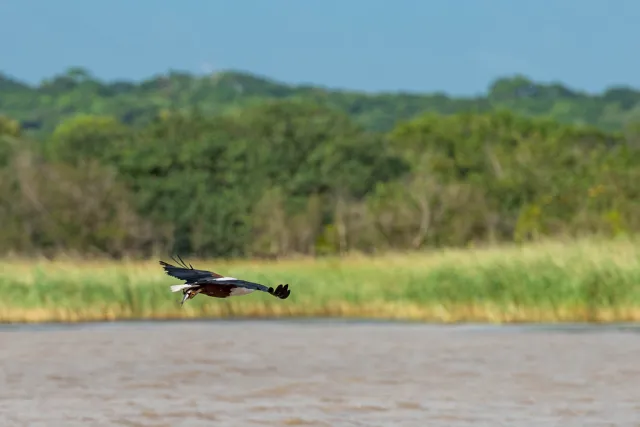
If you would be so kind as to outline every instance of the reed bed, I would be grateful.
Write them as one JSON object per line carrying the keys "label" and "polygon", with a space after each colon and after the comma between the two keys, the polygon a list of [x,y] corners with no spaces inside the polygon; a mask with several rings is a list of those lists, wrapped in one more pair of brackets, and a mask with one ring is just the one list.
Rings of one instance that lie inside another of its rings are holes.
{"label": "reed bed", "polygon": [[181,282],[165,275],[157,261],[80,261],[71,259],[45,260],[7,259],[0,261],[0,322],[70,322],[106,320],[235,317],[339,317],[447,322],[619,322],[640,320],[640,242],[630,239],[607,241],[590,239],[570,242],[549,242],[527,245],[388,255],[378,257],[352,256],[333,258],[268,261],[188,260],[197,268],[211,269],[222,274],[253,280],[273,286],[282,283],[290,283],[291,297],[283,301],[262,292],[223,300],[200,296],[179,307],[180,294],[171,294],[168,286]]}

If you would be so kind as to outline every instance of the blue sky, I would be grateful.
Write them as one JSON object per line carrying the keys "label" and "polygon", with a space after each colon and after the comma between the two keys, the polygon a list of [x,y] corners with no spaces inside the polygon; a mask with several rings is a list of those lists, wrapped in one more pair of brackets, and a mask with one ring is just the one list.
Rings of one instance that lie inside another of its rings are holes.
{"label": "blue sky", "polygon": [[634,0],[207,0],[0,0],[0,37],[3,42],[0,71],[33,84],[62,71],[71,66],[84,66],[101,79],[141,79],[172,69],[201,73],[230,69],[240,69],[291,83],[310,83],[332,87],[371,91],[445,92],[456,95],[469,95],[484,92],[491,81],[500,76],[522,73],[538,81],[558,81],[576,89],[597,92],[611,85],[640,86],[640,1]]}

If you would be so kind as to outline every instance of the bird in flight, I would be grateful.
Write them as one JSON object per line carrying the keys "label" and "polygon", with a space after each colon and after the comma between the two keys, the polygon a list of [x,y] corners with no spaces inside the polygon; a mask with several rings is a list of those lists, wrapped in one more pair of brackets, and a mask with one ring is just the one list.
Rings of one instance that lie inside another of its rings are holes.
{"label": "bird in flight", "polygon": [[199,293],[212,297],[221,298],[244,295],[257,291],[261,291],[266,292],[280,299],[285,299],[289,297],[290,291],[287,284],[283,285],[281,284],[274,288],[251,282],[231,277],[226,277],[211,271],[194,269],[189,263],[188,267],[183,260],[178,255],[178,259],[171,257],[179,266],[175,266],[160,260],[160,264],[168,275],[186,281],[182,284],[169,286],[172,292],[183,291],[182,306],[187,299],[192,299]]}

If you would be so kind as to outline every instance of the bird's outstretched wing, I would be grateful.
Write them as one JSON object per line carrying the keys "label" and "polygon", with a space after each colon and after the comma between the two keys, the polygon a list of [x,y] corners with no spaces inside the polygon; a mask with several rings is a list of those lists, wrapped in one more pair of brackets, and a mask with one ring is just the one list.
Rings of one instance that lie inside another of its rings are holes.
{"label": "bird's outstretched wing", "polygon": [[175,266],[163,261],[158,261],[168,275],[185,281],[188,283],[193,283],[204,279],[213,278],[221,278],[223,276],[211,271],[194,269],[191,265],[187,266],[180,256],[177,256],[177,259],[173,257],[171,258],[180,266]]}
{"label": "bird's outstretched wing", "polygon": [[287,284],[284,285],[280,284],[275,288],[252,282],[231,277],[220,277],[218,278],[205,278],[198,283],[217,284],[228,285],[237,287],[241,287],[266,292],[281,299],[286,299],[291,294]]}

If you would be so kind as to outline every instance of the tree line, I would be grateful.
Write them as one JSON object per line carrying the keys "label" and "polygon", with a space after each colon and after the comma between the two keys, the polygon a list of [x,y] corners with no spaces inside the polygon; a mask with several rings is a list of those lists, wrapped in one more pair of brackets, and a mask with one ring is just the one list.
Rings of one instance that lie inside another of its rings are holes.
{"label": "tree line", "polygon": [[614,86],[598,94],[591,94],[568,87],[559,83],[539,83],[521,75],[500,78],[491,83],[485,95],[469,97],[452,97],[442,93],[425,94],[397,93],[370,94],[352,91],[340,91],[305,85],[289,85],[251,74],[229,71],[199,76],[177,71],[152,76],[140,82],[124,81],[105,82],[96,78],[86,69],[74,67],[34,85],[29,85],[0,72],[0,113],[18,120],[25,133],[34,138],[45,139],[60,122],[79,113],[111,116],[128,125],[140,127],[148,125],[158,115],[168,111],[180,111],[186,113],[197,107],[203,114],[233,114],[240,109],[268,100],[301,100],[318,104],[338,110],[350,116],[354,122],[368,130],[388,132],[399,122],[414,118],[425,112],[448,114],[473,111],[479,113],[506,108],[522,116],[551,118],[567,124],[590,124],[607,131],[620,131],[640,120],[640,91],[625,86]]}
{"label": "tree line", "polygon": [[499,242],[524,242],[551,236],[571,237],[594,234],[610,236],[632,233],[640,229],[640,128],[631,126],[624,131],[606,131],[594,126],[574,125],[547,118],[526,117],[507,110],[442,114],[429,112],[398,123],[388,132],[369,130],[339,109],[301,99],[261,101],[226,114],[212,114],[198,110],[161,112],[143,126],[129,124],[114,116],[79,114],[61,121],[50,134],[40,138],[29,136],[15,119],[0,116],[0,253],[54,256],[60,253],[122,257],[144,257],[171,252],[204,257],[275,257],[299,254],[317,256],[355,251],[367,253],[465,246]]}

